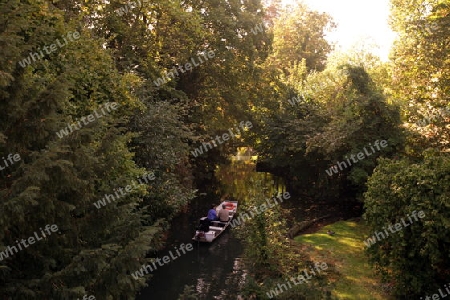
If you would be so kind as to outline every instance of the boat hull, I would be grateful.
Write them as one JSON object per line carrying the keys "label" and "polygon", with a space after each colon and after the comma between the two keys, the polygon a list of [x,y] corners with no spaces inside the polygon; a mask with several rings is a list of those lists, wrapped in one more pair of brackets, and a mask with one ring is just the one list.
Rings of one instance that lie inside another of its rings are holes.
{"label": "boat hull", "polygon": [[224,203],[229,211],[229,218],[228,222],[215,221],[211,221],[211,225],[209,227],[209,231],[205,232],[203,231],[197,230],[192,240],[199,242],[206,243],[211,243],[215,240],[227,229],[234,217],[236,213],[238,205],[238,201],[224,201],[219,205],[220,209]]}

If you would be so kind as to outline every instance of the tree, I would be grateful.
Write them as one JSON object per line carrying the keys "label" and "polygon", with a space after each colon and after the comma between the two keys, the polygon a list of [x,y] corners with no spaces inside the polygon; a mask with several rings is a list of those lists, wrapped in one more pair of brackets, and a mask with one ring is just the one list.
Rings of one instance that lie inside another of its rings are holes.
{"label": "tree", "polygon": [[365,196],[366,218],[374,231],[407,218],[414,210],[424,212],[425,218],[369,247],[368,253],[377,270],[394,283],[396,296],[405,297],[417,297],[429,292],[433,293],[445,283],[450,265],[444,249],[448,248],[448,224],[449,216],[446,212],[449,200],[447,188],[449,160],[447,154],[449,141],[447,103],[449,93],[448,84],[448,52],[450,12],[450,1],[412,1],[392,0],[392,24],[399,36],[396,42],[393,55],[393,77],[392,90],[395,96],[407,103],[405,109],[408,120],[405,124],[408,129],[406,152],[401,160],[381,160],[368,182],[368,190]]}
{"label": "tree", "polygon": [[[145,185],[138,185],[130,192],[99,208],[94,207],[94,202],[130,184],[147,171],[135,165],[128,143],[133,136],[125,127],[132,111],[139,106],[137,101],[127,93],[126,87],[132,83],[132,77],[119,74],[109,54],[87,28],[78,25],[76,18],[67,23],[62,11],[39,2],[17,3],[13,1],[0,4],[2,23],[0,30],[1,40],[7,40],[11,48],[1,47],[2,64],[0,137],[2,153],[19,153],[22,160],[2,171],[0,181],[2,201],[0,205],[0,248],[2,252],[0,293],[5,297],[17,299],[73,299],[90,293],[100,299],[132,297],[146,282],[133,280],[129,274],[140,267],[149,249],[158,249],[163,222],[158,219],[145,226],[145,210],[137,209],[149,187]],[[20,251],[8,247],[17,245],[16,240],[32,236],[47,224],[57,226],[58,232]],[[40,50],[76,31],[81,35],[80,40],[72,39],[55,50],[40,53]],[[34,55],[29,64],[24,66],[23,60],[30,52]],[[120,108],[109,110],[105,107],[115,102]],[[93,121],[86,122],[91,114],[95,116]],[[7,259],[4,251],[10,251]],[[66,129],[66,135],[59,131]]]}
{"label": "tree", "polygon": [[[308,75],[316,70],[322,70],[325,64],[326,56],[332,48],[324,38],[325,32],[335,27],[330,16],[311,11],[304,5],[299,4],[298,6],[285,9],[275,21],[273,32],[274,36],[273,48],[268,58],[261,66],[260,95],[256,103],[253,114],[260,124],[254,132],[253,140],[258,153],[259,166],[267,166],[266,170],[270,170],[289,179],[288,182],[296,181],[303,172],[306,177],[308,172],[312,172],[312,166],[307,163],[308,158],[304,156],[306,149],[306,137],[312,134],[322,126],[323,121],[317,110],[318,106],[311,96],[305,93]],[[306,186],[310,186],[310,181],[302,180]],[[293,175],[291,170],[297,169],[297,174]],[[314,158],[309,161],[318,162]]]}
{"label": "tree", "polygon": [[[395,44],[393,56],[393,83],[394,95],[400,99],[404,99],[408,105],[406,109],[411,129],[423,136],[426,140],[416,137],[412,137],[411,142],[413,148],[415,143],[422,149],[429,147],[437,147],[441,149],[448,149],[450,137],[448,129],[449,120],[447,112],[443,115],[448,109],[450,79],[449,74],[448,47],[450,40],[450,2],[446,0],[422,1],[415,1],[393,0],[392,19],[392,24],[399,37]],[[415,151],[421,153],[420,149]]]}
{"label": "tree", "polygon": [[[342,66],[338,68],[331,67],[319,73],[310,74],[302,84],[304,87],[300,94],[300,101],[294,105],[285,102],[282,112],[268,120],[264,128],[265,142],[258,147],[263,160],[278,168],[285,170],[284,176],[292,182],[296,190],[309,193],[319,197],[336,198],[343,196],[360,197],[365,188],[365,183],[376,164],[376,158],[381,155],[389,156],[402,150],[403,134],[400,128],[400,117],[397,108],[387,104],[380,90],[363,68],[354,66]],[[355,163],[349,163],[345,160],[377,141],[386,140],[389,146],[383,150]],[[330,175],[325,171],[342,161],[348,166]]]}
{"label": "tree", "polygon": [[299,62],[304,58],[306,62],[307,71],[315,70],[320,71],[325,68],[326,58],[327,54],[332,50],[332,46],[326,41],[325,36],[326,32],[332,30],[335,26],[330,16],[325,13],[320,13],[309,10],[306,5],[299,3],[294,7],[287,7],[281,15],[276,21],[274,27],[274,34],[273,51],[270,57],[270,63],[277,68],[286,72],[287,64]]}

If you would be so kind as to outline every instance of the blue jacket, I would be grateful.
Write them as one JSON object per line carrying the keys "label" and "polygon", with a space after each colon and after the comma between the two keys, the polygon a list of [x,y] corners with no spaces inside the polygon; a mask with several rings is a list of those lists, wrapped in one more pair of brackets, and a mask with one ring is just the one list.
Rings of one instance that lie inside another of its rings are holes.
{"label": "blue jacket", "polygon": [[210,209],[208,212],[207,218],[212,221],[218,220],[217,219],[217,214],[215,209]]}

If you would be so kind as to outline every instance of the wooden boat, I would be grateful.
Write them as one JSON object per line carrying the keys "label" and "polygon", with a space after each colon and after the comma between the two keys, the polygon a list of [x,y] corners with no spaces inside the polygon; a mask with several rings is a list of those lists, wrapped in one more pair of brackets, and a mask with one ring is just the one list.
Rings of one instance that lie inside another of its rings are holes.
{"label": "wooden boat", "polygon": [[[223,201],[216,209],[217,212],[221,210],[224,203],[229,212],[229,221],[227,222],[215,221],[211,221],[209,226],[209,230],[207,231],[202,230],[198,229],[195,234],[192,240],[200,242],[212,243],[216,239],[225,231],[230,224],[233,218],[236,213],[238,205],[238,201]],[[201,223],[207,220],[207,217],[203,217],[200,219],[200,223]]]}

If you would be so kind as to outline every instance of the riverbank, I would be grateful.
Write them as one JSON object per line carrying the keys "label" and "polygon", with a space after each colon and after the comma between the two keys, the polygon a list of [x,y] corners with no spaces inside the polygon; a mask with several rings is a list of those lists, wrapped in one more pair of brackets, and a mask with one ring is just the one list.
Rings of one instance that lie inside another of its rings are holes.
{"label": "riverbank", "polygon": [[[334,267],[334,272],[329,274],[328,279],[333,286],[332,291],[332,295],[339,299],[383,300],[388,299],[394,299],[389,297],[389,284],[381,284],[381,281],[369,264],[367,257],[364,252],[364,245],[363,241],[366,236],[370,234],[370,230],[361,219],[358,218],[346,221],[340,221],[323,227],[311,234],[303,234],[295,238],[295,243],[300,251],[311,261],[321,260]],[[335,233],[332,235],[328,234],[329,231]]]}
{"label": "riverbank", "polygon": [[287,224],[289,227],[290,239],[301,234],[307,234],[316,232],[322,227],[341,221],[359,217],[362,215],[362,203],[357,202],[350,200],[340,202],[332,201],[317,200],[309,197],[294,195],[292,200],[283,207],[289,210],[289,215],[287,218]]}

